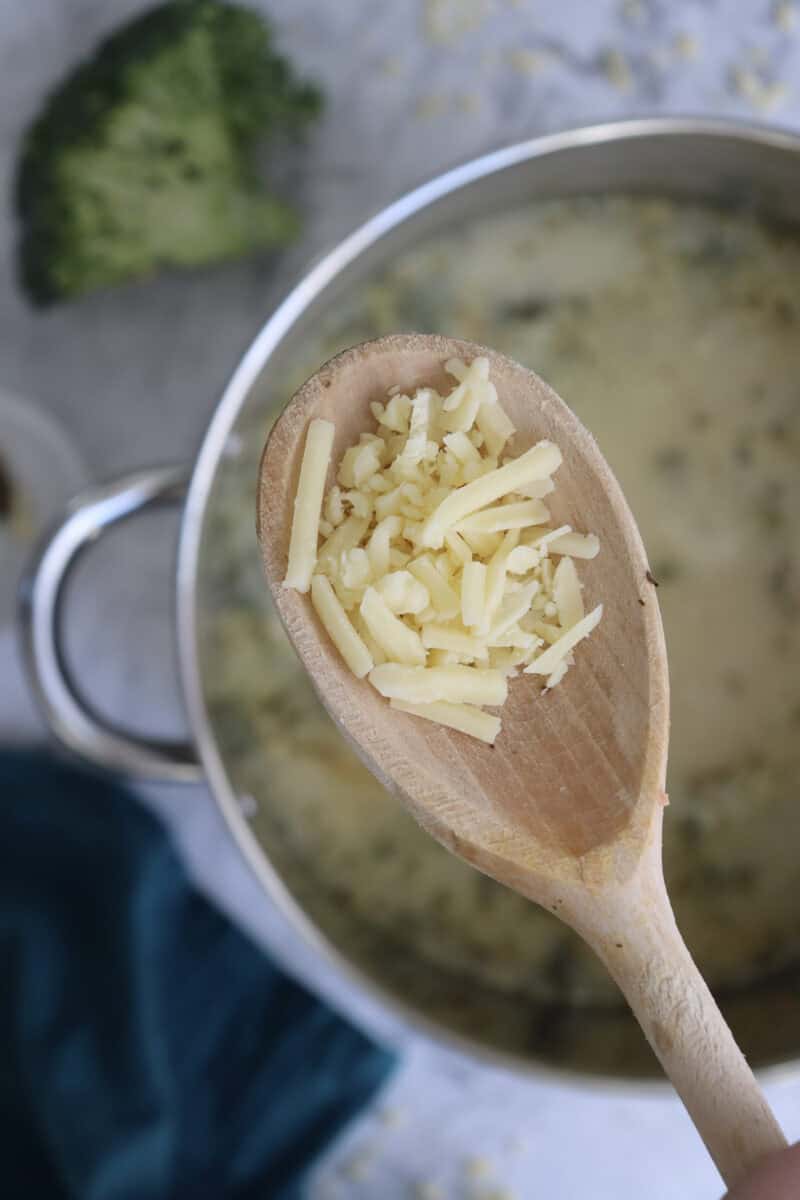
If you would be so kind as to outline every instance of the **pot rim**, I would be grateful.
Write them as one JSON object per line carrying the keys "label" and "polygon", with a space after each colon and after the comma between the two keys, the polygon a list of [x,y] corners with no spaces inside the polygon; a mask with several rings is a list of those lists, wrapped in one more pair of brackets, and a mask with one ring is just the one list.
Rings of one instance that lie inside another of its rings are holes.
{"label": "pot rim", "polygon": [[[693,136],[707,136],[800,153],[800,135],[762,123],[735,119],[682,116],[633,118],[575,127],[517,142],[455,166],[407,192],[370,217],[309,268],[272,313],[240,359],[214,411],[195,462],[182,517],[178,549],[176,592],[179,670],[183,695],[196,746],[213,796],[224,817],[230,833],[261,886],[309,947],[320,953],[342,982],[355,987],[367,1000],[382,1006],[396,1022],[411,1032],[422,1033],[442,1047],[464,1052],[484,1064],[509,1069],[519,1076],[539,1078],[588,1090],[664,1097],[670,1089],[666,1079],[642,1079],[576,1071],[495,1049],[445,1027],[385,988],[354,963],[327,938],[300,906],[256,839],[229,782],[207,711],[197,650],[197,574],[204,518],[208,499],[229,434],[264,365],[303,312],[345,268],[396,227],[439,200],[489,176],[519,164],[562,151],[631,140]],[[789,1060],[758,1069],[759,1079],[773,1081],[797,1077],[800,1060]]]}

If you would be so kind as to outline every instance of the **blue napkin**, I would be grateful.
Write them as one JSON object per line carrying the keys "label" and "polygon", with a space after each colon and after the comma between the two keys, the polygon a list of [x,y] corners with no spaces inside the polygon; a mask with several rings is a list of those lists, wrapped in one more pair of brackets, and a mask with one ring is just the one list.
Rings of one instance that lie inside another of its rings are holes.
{"label": "blue napkin", "polygon": [[392,1059],[283,975],[193,888],[160,824],[121,788],[58,763],[44,754],[13,752],[0,754],[0,1191],[9,1200],[229,1200],[293,1200],[301,1195],[304,1171],[342,1126],[373,1094],[392,1066]]}

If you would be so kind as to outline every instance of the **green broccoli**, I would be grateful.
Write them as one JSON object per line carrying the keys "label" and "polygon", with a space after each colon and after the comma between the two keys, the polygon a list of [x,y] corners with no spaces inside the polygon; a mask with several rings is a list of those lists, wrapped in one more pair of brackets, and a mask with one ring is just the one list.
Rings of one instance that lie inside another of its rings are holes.
{"label": "green broccoli", "polygon": [[256,148],[266,135],[297,131],[321,109],[318,89],[296,81],[287,62],[272,50],[268,28],[255,12],[215,0],[172,0],[145,13],[108,39],[51,97],[26,136],[18,168],[15,196],[22,229],[18,255],[21,283],[32,300],[41,305],[148,274],[163,266],[192,267],[287,243],[299,227],[295,211],[261,188],[256,165]]}

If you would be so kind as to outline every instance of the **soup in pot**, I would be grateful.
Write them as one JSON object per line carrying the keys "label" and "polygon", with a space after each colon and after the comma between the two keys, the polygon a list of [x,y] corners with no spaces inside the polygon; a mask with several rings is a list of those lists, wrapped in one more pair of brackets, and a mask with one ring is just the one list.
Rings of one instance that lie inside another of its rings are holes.
{"label": "soup in pot", "polygon": [[469,868],[429,839],[359,763],[322,711],[269,605],[253,529],[254,478],[269,419],[307,375],[343,346],[395,330],[439,331],[490,345],[530,366],[551,383],[590,428],[616,471],[640,525],[659,590],[670,659],[673,708],[664,857],[669,889],[685,938],[712,987],[735,987],[800,959],[800,922],[797,915],[800,751],[800,241],[749,216],[657,199],[613,197],[543,203],[471,224],[424,243],[343,296],[270,385],[270,398],[249,409],[221,466],[208,511],[200,584],[204,685],[216,737],[234,788],[253,798],[252,828],[280,836],[296,862],[342,911],[440,969],[516,995],[581,1004],[617,1004],[620,996],[598,962],[555,918]]}

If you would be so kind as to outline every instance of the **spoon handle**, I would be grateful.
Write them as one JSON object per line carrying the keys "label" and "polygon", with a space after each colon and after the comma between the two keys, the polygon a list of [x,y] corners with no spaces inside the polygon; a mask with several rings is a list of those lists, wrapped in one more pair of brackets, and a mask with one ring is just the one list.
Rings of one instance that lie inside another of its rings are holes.
{"label": "spoon handle", "polygon": [[678,1093],[726,1184],[730,1187],[764,1156],[788,1144],[755,1078],[679,932],[665,888],[660,863],[644,860],[636,878],[599,902],[585,934],[624,993],[651,1046]]}

